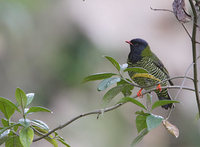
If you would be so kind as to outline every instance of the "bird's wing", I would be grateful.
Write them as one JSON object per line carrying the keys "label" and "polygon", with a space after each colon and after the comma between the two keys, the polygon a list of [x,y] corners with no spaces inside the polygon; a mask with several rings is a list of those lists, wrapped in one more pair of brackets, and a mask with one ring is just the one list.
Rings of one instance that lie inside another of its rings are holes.
{"label": "bird's wing", "polygon": [[[164,66],[163,64],[157,56],[153,53],[152,54],[153,63],[165,73],[168,78],[169,78],[169,74],[167,70]],[[174,85],[172,81],[170,79],[169,81],[170,85]]]}

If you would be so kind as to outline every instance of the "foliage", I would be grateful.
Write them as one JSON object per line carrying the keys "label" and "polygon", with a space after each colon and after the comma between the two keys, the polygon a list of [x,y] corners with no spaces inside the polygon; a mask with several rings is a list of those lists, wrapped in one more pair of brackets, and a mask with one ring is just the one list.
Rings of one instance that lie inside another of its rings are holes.
{"label": "foliage", "polygon": [[[26,94],[22,89],[18,88],[17,88],[15,93],[15,97],[17,102],[17,104],[15,104],[7,99],[2,97],[0,97],[0,109],[2,113],[3,113],[5,118],[2,118],[1,121],[3,126],[1,127],[0,128],[0,145],[5,143],[5,147],[30,147],[33,141],[34,137],[35,136],[39,136],[39,137],[49,132],[50,131],[48,125],[44,122],[40,120],[29,119],[30,115],[37,112],[52,112],[48,109],[40,106],[29,106],[33,100],[34,98],[34,93],[30,93]],[[45,139],[55,147],[57,147],[58,146],[57,141],[61,142],[63,144],[68,147],[70,147],[69,146],[62,137],[60,137],[55,131],[55,136],[49,135],[51,136],[46,137]],[[18,122],[12,122],[11,119],[15,112],[19,113],[21,116],[21,120],[20,118]]]}
{"label": "foliage", "polygon": [[[107,56],[104,57],[117,69],[117,73],[99,73],[88,76],[82,81],[85,82],[98,80],[102,80],[97,87],[97,90],[100,91],[106,90],[107,88],[111,88],[104,94],[103,99],[103,103],[107,104],[112,101],[115,97],[121,93],[122,93],[123,97],[118,101],[118,104],[122,104],[130,102],[142,109],[141,111],[137,111],[136,114],[136,127],[138,132],[138,136],[134,139],[131,145],[132,146],[133,146],[143,139],[143,137],[150,131],[154,128],[158,127],[163,121],[166,122],[166,120],[161,116],[153,114],[152,111],[157,107],[172,103],[179,103],[178,101],[172,100],[165,100],[157,101],[152,104],[152,99],[150,94],[147,94],[146,106],[132,96],[132,91],[136,85],[133,84],[131,80],[126,78],[123,76],[125,72],[132,71],[139,73],[141,73],[137,75],[143,77],[143,74],[145,74],[145,78],[147,76],[154,79],[156,78],[152,75],[148,74],[148,72],[144,69],[139,67],[129,68],[128,69],[126,64],[120,65],[114,58]],[[174,135],[171,130],[167,129],[170,133]],[[116,86],[112,87],[110,87],[114,85]],[[167,123],[162,123],[165,124]]]}

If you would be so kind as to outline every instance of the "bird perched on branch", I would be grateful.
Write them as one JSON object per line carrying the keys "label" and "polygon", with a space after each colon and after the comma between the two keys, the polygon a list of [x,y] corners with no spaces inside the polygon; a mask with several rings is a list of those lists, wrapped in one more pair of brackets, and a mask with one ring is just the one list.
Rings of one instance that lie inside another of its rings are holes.
{"label": "bird perched on branch", "polygon": [[[147,42],[145,40],[137,38],[130,41],[126,41],[126,43],[130,44],[130,52],[128,56],[128,68],[136,67],[141,68],[147,71],[147,73],[139,73],[135,71],[128,71],[128,73],[132,80],[140,86],[145,88],[143,89],[150,89],[154,86],[157,85],[157,90],[155,90],[155,92],[160,100],[171,100],[170,96],[168,92],[168,89],[162,89],[161,86],[167,86],[167,79],[169,79],[169,74],[167,70],[157,56],[151,51],[149,46]],[[163,108],[167,109],[172,107],[172,104],[167,104],[162,106]],[[143,88],[141,88],[137,94],[138,96],[142,96],[141,92]],[[168,80],[171,86],[172,85],[173,85],[172,81]],[[161,84],[161,81],[165,81],[163,82]]]}

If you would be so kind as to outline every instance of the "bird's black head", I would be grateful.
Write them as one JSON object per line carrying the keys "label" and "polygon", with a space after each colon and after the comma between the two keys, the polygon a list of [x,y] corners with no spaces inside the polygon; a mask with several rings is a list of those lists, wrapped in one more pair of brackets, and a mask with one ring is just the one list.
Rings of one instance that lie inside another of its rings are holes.
{"label": "bird's black head", "polygon": [[148,45],[148,44],[145,40],[138,38],[134,39],[130,40],[132,41],[126,41],[126,43],[130,44],[130,50],[131,48],[128,58],[132,63],[138,62],[137,61],[141,60],[142,56],[141,57],[142,52]]}

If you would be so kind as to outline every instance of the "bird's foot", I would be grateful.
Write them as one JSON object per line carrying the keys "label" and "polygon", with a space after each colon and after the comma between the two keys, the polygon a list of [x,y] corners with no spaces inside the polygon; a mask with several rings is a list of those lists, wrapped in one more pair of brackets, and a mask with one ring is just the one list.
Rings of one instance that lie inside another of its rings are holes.
{"label": "bird's foot", "polygon": [[142,92],[143,88],[142,88],[138,91],[137,95],[140,99],[141,98],[143,97]]}
{"label": "bird's foot", "polygon": [[161,92],[162,90],[162,88],[160,84],[158,84],[156,88],[158,90]]}

